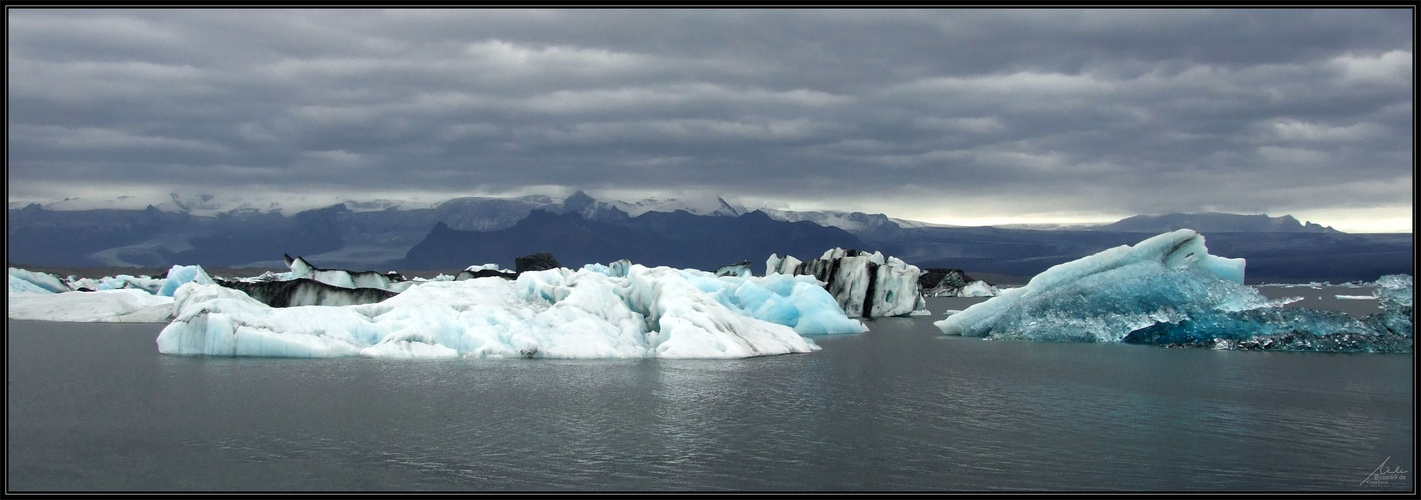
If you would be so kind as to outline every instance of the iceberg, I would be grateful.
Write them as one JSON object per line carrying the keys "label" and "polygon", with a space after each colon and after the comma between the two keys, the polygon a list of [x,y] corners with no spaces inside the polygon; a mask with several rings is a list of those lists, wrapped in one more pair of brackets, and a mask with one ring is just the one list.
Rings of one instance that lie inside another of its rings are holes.
{"label": "iceberg", "polygon": [[788,256],[782,258],[773,253],[766,262],[767,275],[809,275],[820,281],[828,292],[836,298],[843,311],[849,316],[866,318],[911,315],[926,308],[925,302],[919,291],[918,280],[921,270],[895,257],[886,257],[880,252],[868,253],[850,249],[834,248],[825,252],[819,259],[803,262]]}
{"label": "iceberg", "polygon": [[999,288],[985,281],[979,280],[969,282],[965,287],[959,289],[957,297],[991,297],[999,295],[1001,292]]}
{"label": "iceberg", "polygon": [[766,265],[766,275],[779,274],[794,275],[799,266],[802,262],[798,259],[788,255],[782,258],[776,254],[772,254],[767,260]]}
{"label": "iceberg", "polygon": [[174,301],[172,297],[151,294],[140,289],[123,289],[86,292],[71,291],[60,293],[14,293],[14,279],[12,275],[12,290],[7,299],[7,316],[11,319],[74,322],[131,322],[166,323],[171,319]]}
{"label": "iceberg", "polygon": [[[145,276],[138,277],[122,274],[115,277],[105,277],[97,279],[69,277],[63,278],[47,273],[11,267],[9,271],[10,289],[11,293],[62,293],[72,291],[96,291],[126,289],[138,289],[154,295],[159,294],[166,281]],[[186,276],[186,280],[196,278],[196,273]],[[180,285],[184,276],[175,278]]]}
{"label": "iceberg", "polygon": [[[1401,304],[1408,304],[1411,292],[1409,277],[1384,280],[1378,293],[1397,300],[1383,305],[1384,311],[1360,321],[1340,312],[1282,308],[1289,300],[1269,301],[1254,288],[1243,285],[1245,261],[1209,255],[1203,236],[1192,230],[1184,229],[1152,237],[1132,246],[1121,246],[1051,268],[1033,278],[1026,286],[1014,289],[934,323],[943,333],[1000,339],[1076,342],[1119,342],[1170,345],[1195,345],[1219,348],[1273,348],[1299,350],[1378,351],[1410,350],[1410,311]],[[1395,329],[1380,331],[1375,324],[1395,324]]]}
{"label": "iceberg", "polygon": [[277,308],[300,306],[339,306],[374,303],[386,300],[420,282],[408,280],[394,272],[383,274],[368,271],[362,272],[316,268],[302,258],[283,255],[291,271],[286,273],[266,272],[256,278],[219,279],[208,282],[241,291],[261,303]]}
{"label": "iceberg", "polygon": [[158,295],[166,279],[157,279],[146,276],[136,277],[124,274],[116,276],[95,279],[89,278],[76,278],[72,275],[66,280],[66,284],[71,290],[80,291],[95,291],[125,289],[137,289],[146,291],[151,294]]}
{"label": "iceberg", "polygon": [[358,356],[412,358],[467,357],[512,358],[732,358],[810,352],[819,347],[802,335],[861,332],[864,325],[845,316],[832,297],[810,278],[785,276],[759,278],[717,277],[708,272],[624,264],[620,261],[609,265],[588,265],[577,271],[562,268],[522,272],[516,280],[427,281],[380,303],[345,306],[271,308],[239,291],[213,285],[189,284],[177,292],[174,319],[156,339],[160,352],[167,354],[237,356],[316,357]]}
{"label": "iceberg", "polygon": [[339,306],[376,303],[395,296],[398,292],[375,288],[348,288],[332,285],[309,278],[296,278],[287,280],[247,281],[243,280],[216,280],[216,284],[243,292],[258,302],[277,308],[300,306]]}
{"label": "iceberg", "polygon": [[1376,283],[1377,288],[1373,293],[1382,311],[1369,316],[1366,320],[1375,331],[1413,338],[1414,318],[1413,298],[1414,294],[1412,275],[1390,275],[1379,278]]}
{"label": "iceberg", "polygon": [[1224,259],[1208,255],[1203,237],[1191,230],[1185,229],[1152,237],[1134,246],[1121,246],[1053,267],[1033,277],[1026,286],[1006,291],[995,297],[934,323],[944,333],[979,337],[1066,341],[1118,342],[1131,332],[1162,321],[1173,322],[1216,310],[1244,310],[1266,306],[1268,301],[1251,288],[1242,285],[1244,261],[1240,259]]}
{"label": "iceberg", "polygon": [[517,278],[518,273],[500,269],[498,265],[493,263],[477,266],[471,266],[458,273],[453,279],[459,281],[470,279],[488,277],[498,277],[511,280]]}
{"label": "iceberg", "polygon": [[34,293],[39,290],[54,293],[67,292],[71,290],[58,277],[44,272],[31,271],[24,269],[9,267],[8,272],[11,292],[15,292],[18,288],[23,293]]}
{"label": "iceberg", "polygon": [[184,284],[191,282],[203,284],[213,284],[214,282],[200,266],[183,266],[175,265],[169,270],[163,283],[157,294],[166,297],[172,297],[177,289]]}
{"label": "iceberg", "polygon": [[584,266],[585,269],[600,273],[611,277],[626,278],[629,274],[633,265],[628,259],[621,259],[607,265],[597,264],[595,263]]}
{"label": "iceberg", "polygon": [[962,269],[945,269],[935,268],[926,270],[920,278],[919,285],[924,288],[923,294],[928,297],[992,297],[1000,294],[1000,289],[988,282],[971,278]]}
{"label": "iceberg", "polygon": [[17,276],[12,272],[8,277],[8,291],[9,295],[22,294],[53,294],[57,292],[42,286],[32,281]]}
{"label": "iceberg", "polygon": [[185,283],[212,284],[213,280],[198,266],[174,266],[163,280],[125,275],[95,279],[77,279],[72,276],[65,281],[46,273],[10,268],[7,316],[12,319],[75,322],[140,322],[167,323],[172,317],[174,301],[171,294]]}
{"label": "iceberg", "polygon": [[749,265],[750,261],[743,261],[739,263],[722,266],[717,269],[714,274],[717,276],[736,277],[748,277],[752,275]]}
{"label": "iceberg", "polygon": [[393,271],[386,274],[370,271],[353,271],[317,268],[299,256],[294,258],[289,255],[284,255],[286,262],[291,270],[290,275],[291,279],[305,278],[342,288],[374,288],[398,292],[408,287],[410,283],[401,275]]}
{"label": "iceberg", "polygon": [[835,298],[827,293],[816,280],[809,276],[792,276],[778,275],[762,277],[726,277],[684,269],[681,273],[701,291],[711,295],[722,305],[744,316],[791,327],[801,335],[821,335],[866,332],[867,328],[863,323],[846,315]]}

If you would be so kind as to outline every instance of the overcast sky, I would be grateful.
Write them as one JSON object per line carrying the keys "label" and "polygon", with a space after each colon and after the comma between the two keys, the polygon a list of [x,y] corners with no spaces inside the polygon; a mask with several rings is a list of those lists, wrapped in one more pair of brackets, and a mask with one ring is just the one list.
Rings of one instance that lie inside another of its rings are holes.
{"label": "overcast sky", "polygon": [[1351,231],[1411,231],[1413,206],[1413,10],[473,10],[8,10],[8,200],[49,201],[78,196],[232,192],[438,199],[468,195],[565,194],[577,189],[612,198],[717,194],[737,202],[797,209],[857,210],[919,220],[961,224],[1118,219],[1127,215],[1214,211],[1286,214]]}

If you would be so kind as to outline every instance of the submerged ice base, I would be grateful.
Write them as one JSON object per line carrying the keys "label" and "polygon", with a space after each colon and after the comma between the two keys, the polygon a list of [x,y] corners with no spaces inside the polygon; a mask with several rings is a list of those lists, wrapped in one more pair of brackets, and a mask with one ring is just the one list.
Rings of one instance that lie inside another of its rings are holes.
{"label": "submerged ice base", "polygon": [[831,297],[810,278],[780,276],[765,278],[716,277],[711,273],[615,263],[611,266],[589,265],[580,270],[556,269],[523,273],[516,280],[488,279],[425,282],[381,303],[338,307],[322,306],[271,308],[237,291],[214,285],[190,285],[179,289],[174,320],[157,338],[160,353],[172,354],[239,356],[313,357],[366,356],[373,357],[688,358],[733,358],[805,352],[819,348],[802,334],[854,333],[866,330],[862,324],[845,316]]}
{"label": "submerged ice base", "polygon": [[[1027,284],[934,323],[944,333],[988,338],[1069,342],[1121,342],[1155,344],[1196,345],[1231,348],[1230,340],[1273,345],[1269,338],[1297,340],[1278,343],[1319,351],[1335,345],[1337,350],[1410,350],[1410,279],[1393,278],[1394,284],[1377,283],[1392,297],[1405,296],[1406,318],[1401,320],[1400,305],[1361,321],[1336,312],[1281,308],[1285,301],[1270,301],[1243,283],[1245,261],[1208,255],[1203,236],[1186,229],[1152,237],[1136,245],[1118,247],[1046,270]],[[1378,330],[1377,324],[1392,325]]]}

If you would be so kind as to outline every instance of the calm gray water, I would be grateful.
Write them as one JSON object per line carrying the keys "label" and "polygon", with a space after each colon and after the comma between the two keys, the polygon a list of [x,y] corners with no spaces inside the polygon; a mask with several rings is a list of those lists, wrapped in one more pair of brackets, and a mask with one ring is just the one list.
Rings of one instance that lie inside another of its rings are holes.
{"label": "calm gray water", "polygon": [[[819,339],[816,353],[727,361],[607,360],[313,360],[180,357],[157,354],[154,340],[163,325],[113,325],[8,321],[8,490],[57,490],[454,490],[471,491],[648,490],[1177,491],[1413,491],[1413,355],[1239,352],[1120,345],[997,342],[940,335],[930,324],[937,316],[873,320],[869,333]],[[1361,485],[1383,462],[1406,471],[1403,478]]]}

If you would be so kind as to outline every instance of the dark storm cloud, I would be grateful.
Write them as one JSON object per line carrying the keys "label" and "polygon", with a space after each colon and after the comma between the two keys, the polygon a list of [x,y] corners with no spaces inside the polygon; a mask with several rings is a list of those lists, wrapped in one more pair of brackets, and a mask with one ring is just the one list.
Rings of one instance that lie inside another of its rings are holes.
{"label": "dark storm cloud", "polygon": [[59,10],[9,9],[9,199],[63,198],[66,189],[262,190],[299,187],[350,194],[425,191],[448,194],[513,193],[530,186],[653,191],[693,189],[739,197],[939,219],[1020,214],[1122,214],[1214,210],[1280,213],[1387,207],[1409,222],[1412,199],[1412,10],[882,10],[550,11],[492,10]]}

